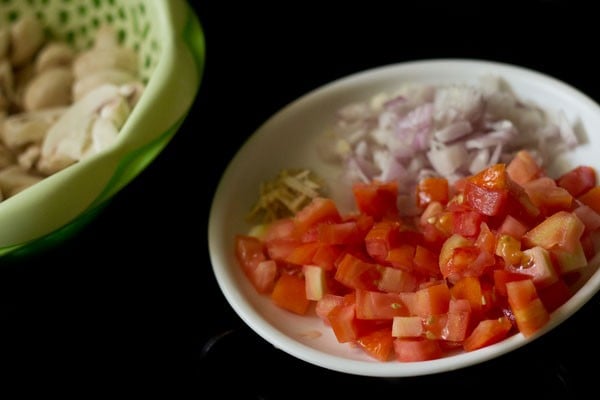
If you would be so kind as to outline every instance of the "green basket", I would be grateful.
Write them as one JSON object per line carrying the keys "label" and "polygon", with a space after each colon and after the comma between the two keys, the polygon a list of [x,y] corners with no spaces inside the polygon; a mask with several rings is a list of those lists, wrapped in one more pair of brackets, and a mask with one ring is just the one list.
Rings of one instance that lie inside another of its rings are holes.
{"label": "green basket", "polygon": [[164,148],[183,122],[192,105],[200,86],[204,65],[204,37],[200,23],[188,3],[180,0],[0,0],[0,26],[12,23],[26,13],[34,13],[43,24],[48,37],[66,41],[78,50],[83,50],[91,46],[98,28],[107,24],[115,28],[121,43],[134,49],[139,56],[139,74],[146,86],[144,92],[119,133],[117,142],[114,146],[54,174],[0,203],[0,256],[27,254],[65,239],[92,218],[108,200],[140,173]]}

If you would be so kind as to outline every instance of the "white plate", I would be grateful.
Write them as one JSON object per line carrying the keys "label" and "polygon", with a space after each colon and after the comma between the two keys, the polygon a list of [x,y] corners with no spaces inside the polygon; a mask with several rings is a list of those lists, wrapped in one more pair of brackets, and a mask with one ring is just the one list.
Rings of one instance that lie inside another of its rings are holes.
{"label": "white plate", "polygon": [[369,357],[360,349],[337,342],[331,330],[317,316],[298,316],[275,307],[268,297],[258,295],[237,264],[234,255],[234,234],[247,232],[250,227],[245,221],[245,217],[256,199],[260,183],[275,176],[283,168],[310,168],[326,179],[335,179],[337,171],[320,160],[315,149],[317,139],[333,122],[336,110],[350,102],[366,100],[373,95],[411,82],[436,84],[466,82],[476,84],[482,75],[495,74],[506,80],[519,98],[533,102],[545,109],[564,112],[567,118],[587,140],[575,150],[555,161],[552,168],[555,174],[571,166],[586,164],[600,170],[600,147],[600,138],[593,133],[600,128],[600,107],[591,99],[571,86],[543,74],[516,66],[477,60],[446,59],[418,61],[386,66],[359,73],[340,79],[315,90],[298,99],[273,116],[254,133],[235,156],[224,173],[214,197],[209,220],[209,247],[213,269],[219,285],[227,300],[239,316],[258,334],[276,347],[302,360],[331,370],[364,376],[399,377],[423,375],[458,369],[491,359],[516,349],[534,340],[564,321],[586,303],[600,289],[600,272],[595,272],[570,300],[552,314],[551,321],[538,333],[527,339],[518,334],[492,346],[431,361],[404,363],[395,361],[379,362]]}

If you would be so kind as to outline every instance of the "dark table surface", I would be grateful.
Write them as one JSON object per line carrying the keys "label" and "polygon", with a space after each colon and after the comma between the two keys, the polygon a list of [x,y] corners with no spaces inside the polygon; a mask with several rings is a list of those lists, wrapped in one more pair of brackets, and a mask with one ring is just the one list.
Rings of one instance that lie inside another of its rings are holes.
{"label": "dark table surface", "polygon": [[600,101],[597,25],[590,7],[567,1],[538,0],[517,2],[364,2],[286,2],[273,7],[248,1],[241,5],[212,1],[192,1],[206,36],[206,64],[201,88],[188,118],[168,146],[146,170],[112,200],[99,216],[74,237],[39,255],[26,259],[0,263],[0,397],[5,383],[15,383],[23,393],[41,389],[46,393],[139,395],[170,391],[172,398],[215,398],[211,391],[241,399],[282,399],[301,396],[351,398],[365,390],[375,395],[394,395],[406,393],[471,395],[518,394],[522,390],[571,398],[596,388],[594,360],[600,356],[595,325],[600,313],[599,295],[561,326],[526,347],[479,365],[448,373],[411,378],[385,379],[345,375],[310,365],[274,348],[248,328],[228,305],[214,278],[208,253],[207,226],[212,197],[224,168],[248,136],[272,114],[301,95],[332,80],[372,67],[412,60],[438,58],[478,58],[516,64],[556,76]]}

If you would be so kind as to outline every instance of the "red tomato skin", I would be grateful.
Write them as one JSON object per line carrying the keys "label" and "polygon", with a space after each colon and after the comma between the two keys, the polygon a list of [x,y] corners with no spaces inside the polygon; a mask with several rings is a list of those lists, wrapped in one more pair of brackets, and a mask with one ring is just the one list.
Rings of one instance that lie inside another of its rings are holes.
{"label": "red tomato skin", "polygon": [[557,178],[556,183],[561,187],[567,190],[572,196],[577,197],[588,191],[596,185],[597,179],[595,170],[589,166],[579,166],[574,168]]}
{"label": "red tomato skin", "polygon": [[377,282],[381,277],[381,273],[376,264],[366,262],[349,253],[346,253],[338,264],[335,275],[335,279],[346,286],[354,289],[375,290],[377,289]]}
{"label": "red tomato skin", "polygon": [[595,186],[589,190],[578,196],[578,200],[590,207],[599,214],[600,212],[600,186]]}
{"label": "red tomato skin", "polygon": [[465,188],[464,194],[466,203],[474,210],[484,215],[491,216],[495,216],[503,213],[506,208],[508,197],[508,192],[506,189],[498,190],[491,189],[479,186],[471,182],[467,182]]}
{"label": "red tomato skin", "polygon": [[385,262],[389,251],[399,245],[399,233],[400,223],[396,221],[382,221],[375,223],[369,231],[364,239],[366,247],[367,253],[377,261],[380,262]]}
{"label": "red tomato skin", "polygon": [[513,181],[521,185],[537,178],[543,174],[542,170],[531,154],[531,153],[526,150],[519,150],[517,153],[509,163],[506,168],[506,172]]}
{"label": "red tomato skin", "polygon": [[352,188],[355,202],[360,212],[373,217],[376,222],[385,218],[395,218],[398,214],[398,205],[397,201],[398,191],[398,185],[397,181],[387,182],[374,181],[370,183],[355,183]]}
{"label": "red tomato skin", "polygon": [[261,240],[255,237],[244,235],[236,235],[234,240],[235,242],[235,249],[236,259],[244,271],[254,269],[258,263],[267,259],[264,250],[264,246]]}
{"label": "red tomato skin", "polygon": [[386,327],[386,328],[379,329],[362,336],[357,339],[357,343],[365,350],[368,355],[380,361],[388,361],[393,353],[393,343],[394,339],[391,335],[391,328]]}
{"label": "red tomato skin", "polygon": [[442,204],[447,204],[449,197],[449,187],[447,179],[440,177],[428,177],[421,180],[418,184],[416,190],[416,200],[417,206],[422,208],[427,206],[430,202],[438,202]]}
{"label": "red tomato skin", "polygon": [[448,311],[450,299],[451,298],[450,291],[446,283],[443,282],[420,289],[416,292],[415,309],[415,314],[425,318],[429,316],[443,314]]}
{"label": "red tomato skin", "polygon": [[295,231],[297,235],[301,235],[308,231],[320,223],[339,223],[342,219],[340,214],[334,201],[328,198],[316,197],[306,206],[297,213],[296,214],[293,219],[295,224]]}
{"label": "red tomato skin", "polygon": [[284,273],[283,272],[275,284],[275,285],[271,294],[272,301],[278,306],[292,312],[301,315],[305,315],[311,302],[306,297],[305,280],[297,276]]}
{"label": "red tomato skin", "polygon": [[461,236],[473,238],[479,235],[481,223],[484,222],[484,218],[483,214],[475,211],[465,211],[463,212],[454,212],[452,220],[453,222],[453,233],[463,235]]}
{"label": "red tomato skin", "polygon": [[482,320],[479,323],[467,338],[463,341],[463,347],[465,351],[469,352],[498,342],[506,337],[513,326],[511,322],[505,317],[501,317],[497,319]]}
{"label": "red tomato skin", "polygon": [[397,360],[403,362],[412,362],[432,360],[442,357],[443,353],[442,349],[438,341],[421,338],[414,339],[398,338],[393,341],[395,355]]}

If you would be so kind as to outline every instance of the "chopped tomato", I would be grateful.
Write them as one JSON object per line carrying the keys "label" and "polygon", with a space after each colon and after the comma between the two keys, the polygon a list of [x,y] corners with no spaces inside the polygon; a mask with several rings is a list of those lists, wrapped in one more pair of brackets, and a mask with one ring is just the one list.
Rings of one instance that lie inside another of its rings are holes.
{"label": "chopped tomato", "polygon": [[596,184],[596,172],[592,167],[586,166],[578,166],[560,176],[556,181],[559,186],[567,190],[572,196],[576,197],[581,195],[593,188]]}
{"label": "chopped tomato", "polygon": [[377,222],[385,217],[390,218],[395,218],[398,214],[397,198],[398,194],[398,185],[396,181],[390,182],[380,182],[377,181],[369,183],[355,183],[352,188],[356,204],[359,210],[363,213],[373,217]]}
{"label": "chopped tomato", "polygon": [[497,319],[491,319],[481,320],[470,335],[463,341],[463,348],[467,351],[472,351],[494,343],[496,343],[505,338],[513,326],[507,317],[501,317]]}
{"label": "chopped tomato", "polygon": [[398,245],[400,223],[397,221],[391,221],[381,221],[374,224],[367,234],[364,240],[366,247],[367,253],[376,260],[380,262],[385,262],[386,259],[390,250]]}
{"label": "chopped tomato", "polygon": [[342,216],[333,200],[320,196],[292,217],[275,221],[250,235],[236,235],[235,240],[235,259],[258,293],[268,294],[277,306],[300,315],[314,313],[332,330],[338,342],[352,344],[376,360],[385,361],[392,359],[409,362],[435,359],[458,349],[473,351],[497,342],[516,332],[530,337],[548,324],[550,314],[570,299],[584,268],[600,247],[600,186],[596,186],[596,173],[589,167],[576,168],[555,180],[547,177],[528,152],[521,152],[508,164],[494,165],[470,177],[460,179],[451,185],[443,178],[428,178],[417,184],[417,205],[422,215],[401,216],[398,209],[397,182],[376,182],[355,184],[352,191],[357,211]]}
{"label": "chopped tomato", "polygon": [[522,185],[543,175],[543,171],[531,154],[531,153],[526,150],[520,150],[509,163],[506,168],[506,171],[510,178],[517,183]]}
{"label": "chopped tomato", "polygon": [[337,223],[341,222],[341,216],[334,201],[328,198],[324,198],[316,197],[309,204],[298,212],[294,217],[294,221],[297,234],[302,234],[308,231],[312,227],[320,223]]}
{"label": "chopped tomato", "polygon": [[397,360],[404,362],[413,362],[430,360],[439,358],[444,354],[438,340],[431,340],[422,338],[414,339],[397,338],[393,342],[394,349]]}
{"label": "chopped tomato", "polygon": [[335,275],[335,279],[348,287],[356,289],[375,290],[381,277],[381,272],[377,265],[373,263],[368,263],[347,252],[338,265]]}
{"label": "chopped tomato", "polygon": [[594,187],[585,192],[578,197],[578,200],[590,207],[599,214],[600,212],[600,186],[594,186]]}
{"label": "chopped tomato", "polygon": [[424,207],[433,202],[438,202],[445,205],[448,201],[449,195],[449,187],[447,179],[439,177],[428,177],[421,180],[418,184],[416,190],[416,201],[418,207]]}
{"label": "chopped tomato", "polygon": [[357,343],[371,356],[380,361],[387,361],[393,353],[393,343],[394,339],[391,333],[391,328],[381,328],[383,329],[376,330],[358,338]]}
{"label": "chopped tomato", "polygon": [[450,291],[446,283],[443,282],[420,289],[416,292],[415,309],[415,314],[419,316],[424,317],[446,313],[448,311],[450,299]]}
{"label": "chopped tomato", "polygon": [[523,335],[528,336],[532,335],[544,326],[549,319],[549,314],[541,300],[538,296],[535,286],[532,279],[509,282],[506,285],[508,297],[508,301],[515,318],[519,330]]}
{"label": "chopped tomato", "polygon": [[409,309],[405,304],[401,294],[391,293],[383,293],[375,291],[371,291],[356,289],[356,317],[359,319],[392,319],[396,316],[405,316],[409,315]]}
{"label": "chopped tomato", "polygon": [[305,282],[303,278],[294,275],[283,273],[276,282],[271,295],[272,301],[278,306],[297,314],[303,315],[307,312],[310,302],[306,297]]}

